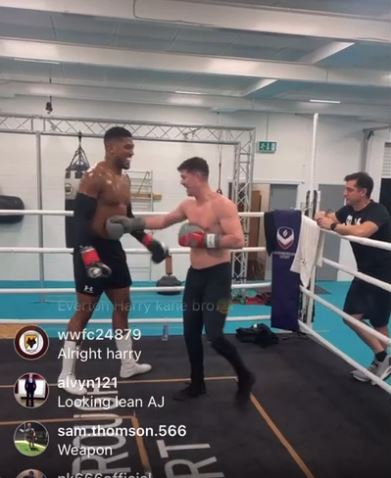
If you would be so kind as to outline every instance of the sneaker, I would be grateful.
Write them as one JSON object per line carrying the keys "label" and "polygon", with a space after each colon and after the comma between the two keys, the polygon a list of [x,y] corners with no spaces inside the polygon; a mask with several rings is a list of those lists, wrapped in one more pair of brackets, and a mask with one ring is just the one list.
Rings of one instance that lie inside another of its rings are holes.
{"label": "sneaker", "polygon": [[87,394],[87,389],[83,386],[81,380],[76,379],[75,374],[61,374],[58,378],[57,383],[58,388],[62,389],[68,393],[73,395],[77,395],[79,396]]}
{"label": "sneaker", "polygon": [[120,377],[123,378],[129,378],[135,375],[142,374],[149,372],[152,368],[150,364],[140,364],[133,362],[135,363],[126,363],[121,365],[120,373]]}
{"label": "sneaker", "polygon": [[177,401],[184,401],[198,397],[206,394],[206,388],[204,384],[199,385],[191,384],[189,385],[183,389],[178,391],[173,394],[172,398]]}
{"label": "sneaker", "polygon": [[[368,371],[373,373],[381,379],[387,378],[387,376],[391,374],[391,363],[390,356],[388,356],[381,362],[375,359],[370,365],[367,369]],[[369,382],[371,379],[360,370],[355,370],[351,373],[355,379],[362,382]]]}
{"label": "sneaker", "polygon": [[[378,362],[376,371],[374,373],[382,380],[383,380],[387,379],[390,374],[391,376],[391,357],[388,355],[382,362]],[[376,383],[372,382],[373,386],[374,385]]]}

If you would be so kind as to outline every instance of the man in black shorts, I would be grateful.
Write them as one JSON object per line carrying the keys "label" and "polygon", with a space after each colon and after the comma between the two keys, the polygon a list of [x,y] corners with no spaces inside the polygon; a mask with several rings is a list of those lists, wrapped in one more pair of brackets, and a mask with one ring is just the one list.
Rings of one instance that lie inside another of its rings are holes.
{"label": "man in black shorts", "polygon": [[211,190],[208,182],[209,170],[208,164],[203,158],[193,157],[184,161],[178,168],[181,178],[181,184],[185,187],[188,197],[178,205],[176,209],[166,215],[152,216],[146,218],[138,217],[131,219],[118,217],[109,219],[107,229],[115,238],[118,233],[118,226],[122,225],[122,232],[129,232],[139,227],[150,229],[162,229],[187,219],[190,223],[184,223],[179,232],[179,245],[190,248],[190,267],[187,274],[183,300],[184,337],[190,364],[191,382],[188,386],[174,394],[174,399],[182,401],[198,397],[205,393],[202,333],[204,325],[207,338],[213,348],[231,364],[238,377],[238,387],[236,395],[237,405],[244,405],[248,402],[255,379],[252,373],[248,370],[234,345],[225,337],[223,332],[231,298],[231,249],[241,249],[244,244],[244,237],[236,205],[230,200],[222,195]]}
{"label": "man in black shorts", "polygon": [[[75,395],[81,395],[87,392],[79,380],[75,380],[75,365],[78,354],[78,344],[76,339],[68,340],[71,336],[84,330],[103,292],[113,304],[112,324],[115,334],[115,341],[121,357],[120,377],[128,378],[134,375],[148,372],[152,367],[148,364],[138,364],[132,353],[132,342],[128,332],[128,314],[130,307],[129,289],[131,281],[125,253],[119,240],[109,239],[106,229],[106,222],[109,217],[120,214],[133,217],[130,201],[130,178],[122,172],[130,168],[130,160],[134,153],[134,145],[131,133],[123,127],[113,127],[104,134],[105,159],[86,172],[82,180],[76,197],[74,217],[76,244],[73,255],[74,274],[77,296],[77,309],[68,325],[68,337],[60,354],[63,359],[61,373],[58,379],[58,386]],[[155,263],[162,262],[167,256],[167,249],[150,235],[142,231],[135,231],[132,235],[149,250]]]}
{"label": "man in black shorts", "polygon": [[[332,230],[341,235],[350,235],[369,238],[390,243],[391,239],[391,219],[386,207],[369,199],[373,188],[373,179],[363,171],[345,176],[345,195],[346,205],[334,213],[321,211],[316,216],[318,225],[323,228]],[[375,330],[387,337],[389,336],[388,325],[391,309],[391,294],[383,289],[354,277],[346,297],[343,311],[359,320],[368,320]],[[391,283],[391,251],[365,246],[351,241],[351,245],[357,264],[358,271],[388,283]],[[358,327],[345,321],[374,352],[374,360],[367,369],[383,380],[391,374],[391,359],[387,352],[385,343]],[[371,380],[365,374],[355,369],[352,373],[355,379],[365,382]]]}

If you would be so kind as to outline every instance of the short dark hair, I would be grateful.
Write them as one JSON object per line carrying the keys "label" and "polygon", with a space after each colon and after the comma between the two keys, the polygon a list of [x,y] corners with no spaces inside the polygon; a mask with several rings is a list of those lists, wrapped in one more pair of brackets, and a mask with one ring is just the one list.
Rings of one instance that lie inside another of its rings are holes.
{"label": "short dark hair", "polygon": [[209,174],[209,167],[207,163],[203,158],[197,157],[191,157],[180,164],[177,169],[179,171],[186,170],[190,172],[198,172],[202,174],[205,178],[208,178]]}
{"label": "short dark hair", "polygon": [[361,188],[366,189],[366,196],[369,198],[371,195],[374,186],[374,182],[371,176],[364,172],[356,172],[358,173],[353,173],[345,176],[344,180],[346,181],[350,181],[355,180],[356,182],[357,187]]}
{"label": "short dark hair", "polygon": [[116,126],[109,129],[105,132],[104,139],[104,144],[106,145],[109,141],[123,138],[132,137],[132,135],[130,131],[125,128]]}

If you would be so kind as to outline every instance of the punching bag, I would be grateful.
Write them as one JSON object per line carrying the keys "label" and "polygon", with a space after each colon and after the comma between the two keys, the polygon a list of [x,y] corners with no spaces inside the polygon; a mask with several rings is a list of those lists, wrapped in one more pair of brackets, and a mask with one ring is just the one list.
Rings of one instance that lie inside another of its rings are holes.
{"label": "punching bag", "polygon": [[[0,209],[20,210],[24,210],[24,204],[21,198],[13,196],[9,196],[1,195],[0,198]],[[0,215],[0,224],[12,224],[17,223],[22,221],[25,215]]]}
{"label": "punching bag", "polygon": [[[181,286],[181,282],[173,274],[172,257],[168,256],[165,261],[165,275],[158,280],[156,284],[157,287],[172,287]],[[159,291],[158,294],[167,295],[176,295],[182,293],[179,291]]]}
{"label": "punching bag", "polygon": [[[79,132],[79,145],[70,163],[65,171],[65,180],[64,184],[65,194],[65,210],[74,210],[75,197],[78,191],[81,179],[86,171],[90,168],[86,155],[81,145],[82,136]],[[65,216],[65,231],[66,247],[71,248],[75,247],[74,222],[73,216]]]}

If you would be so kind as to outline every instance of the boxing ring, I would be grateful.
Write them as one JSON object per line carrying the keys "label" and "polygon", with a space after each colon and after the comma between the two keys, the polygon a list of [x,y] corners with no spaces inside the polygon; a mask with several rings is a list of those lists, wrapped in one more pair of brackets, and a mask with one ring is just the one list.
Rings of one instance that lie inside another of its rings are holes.
{"label": "boxing ring", "polygon": [[[319,283],[322,293],[316,294],[315,271],[309,289],[301,287],[302,294],[307,298],[306,314],[299,323],[300,334],[278,330],[279,345],[263,349],[252,344],[241,343],[230,337],[257,378],[249,407],[246,411],[236,410],[232,403],[236,380],[227,364],[206,346],[205,355],[208,395],[190,402],[178,403],[171,400],[171,395],[188,377],[188,361],[181,333],[181,297],[160,295],[156,292],[181,292],[184,286],[172,287],[131,286],[134,304],[129,317],[130,327],[137,326],[143,331],[141,341],[133,342],[153,368],[150,373],[130,380],[118,380],[117,387],[103,390],[92,388],[87,396],[106,396],[112,405],[103,410],[89,404],[65,406],[68,395],[57,389],[56,380],[61,367],[58,357],[61,346],[59,335],[72,314],[74,289],[70,287],[48,287],[45,282],[36,287],[0,287],[1,316],[0,329],[14,331],[0,341],[0,357],[2,361],[0,431],[3,454],[0,476],[10,478],[32,466],[31,459],[18,454],[12,443],[12,434],[16,426],[27,420],[36,420],[48,429],[50,437],[49,452],[34,458],[34,466],[48,476],[93,476],[99,468],[103,476],[152,477],[272,477],[342,478],[346,476],[367,477],[370,473],[380,478],[389,477],[390,461],[381,444],[389,443],[391,436],[391,419],[390,406],[391,380],[382,381],[361,365],[370,359],[356,353],[350,356],[341,341],[354,340],[354,333],[342,323],[341,317],[348,322],[355,320],[339,308],[345,293],[337,292],[338,284]],[[30,371],[46,376],[50,389],[49,400],[38,410],[25,410],[10,396],[17,376]],[[17,328],[28,324],[40,325],[50,336],[49,351],[45,357],[34,362],[25,361],[15,354],[12,336]],[[225,331],[232,334],[237,326],[247,326],[260,321],[270,324],[269,306],[232,304]],[[93,425],[140,430],[140,436],[115,438],[64,436],[58,431],[78,426],[89,431]],[[78,364],[77,375],[81,378],[117,375],[117,363],[112,360],[91,360]],[[104,444],[112,448],[115,455],[86,457],[62,454],[59,446],[91,446],[97,449]],[[0,254],[68,254],[72,251],[66,248],[18,247],[0,247]],[[357,272],[323,257],[323,263],[391,292],[391,285]],[[107,304],[95,313],[90,322],[92,328],[107,327],[111,321]],[[269,290],[271,283],[263,281],[233,284],[233,290]],[[348,236],[338,237],[391,251],[391,244]],[[17,210],[15,214],[38,215],[72,215],[70,211]],[[139,399],[143,406],[115,407],[114,397]],[[366,373],[372,381],[365,384],[356,381],[349,375],[352,367]],[[98,342],[86,341],[86,348],[114,348],[110,340]],[[362,328],[389,345],[391,341],[363,323]],[[187,248],[170,248],[170,255],[188,254]],[[127,254],[149,254],[145,249],[125,249]],[[244,252],[265,251],[262,247],[243,248]],[[338,330],[331,341],[331,321]],[[248,217],[260,217],[263,213],[242,213]],[[147,406],[153,396],[156,405]],[[315,318],[312,322],[312,310],[315,305]],[[0,214],[13,214],[9,209]],[[3,461],[11,464],[3,469]],[[336,234],[325,230],[322,234]]]}

